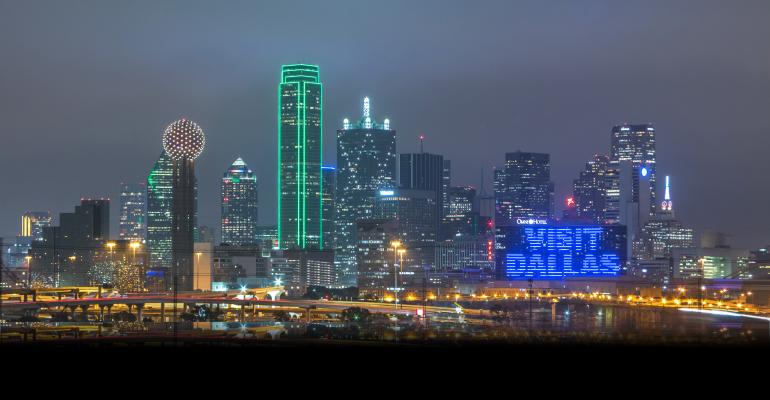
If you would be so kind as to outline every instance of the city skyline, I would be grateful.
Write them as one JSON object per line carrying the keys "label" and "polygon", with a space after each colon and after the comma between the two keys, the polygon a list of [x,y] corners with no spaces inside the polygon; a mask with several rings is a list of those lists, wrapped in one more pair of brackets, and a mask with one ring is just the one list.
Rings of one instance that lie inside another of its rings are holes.
{"label": "city skyline", "polygon": [[[20,172],[21,159],[7,150],[26,145],[46,130],[46,121],[22,125],[18,116],[31,111],[19,86],[4,83],[3,107],[8,135],[4,135],[2,178],[7,182],[8,201],[0,212],[0,236],[11,237],[19,233],[19,215],[30,210],[46,210],[57,216],[81,197],[107,197],[118,200],[119,182],[141,182],[160,149],[156,140],[168,120],[184,115],[198,122],[210,133],[211,156],[206,152],[196,167],[201,188],[200,225],[218,226],[217,193],[221,167],[238,155],[259,161],[253,168],[265,194],[261,225],[271,225],[275,219],[275,103],[275,84],[279,65],[299,61],[319,64],[324,74],[326,127],[324,131],[324,165],[334,160],[334,131],[366,95],[399,127],[398,154],[419,151],[418,134],[426,134],[425,150],[453,160],[453,184],[478,186],[479,168],[485,167],[486,187],[491,188],[491,167],[503,165],[505,152],[517,151],[550,153],[557,208],[572,190],[571,183],[595,153],[609,155],[610,128],[625,123],[653,123],[656,127],[658,175],[671,175],[676,181],[677,217],[700,231],[712,228],[735,235],[734,245],[752,247],[768,244],[768,217],[763,207],[761,152],[770,122],[760,111],[767,102],[768,60],[759,42],[747,43],[744,49],[729,49],[729,40],[697,47],[688,55],[702,61],[735,57],[722,65],[730,68],[733,86],[742,87],[745,99],[738,99],[735,92],[712,83],[687,95],[688,82],[671,81],[672,76],[682,76],[683,57],[675,56],[660,67],[613,73],[605,80],[594,75],[608,72],[604,67],[589,68],[588,60],[579,57],[566,68],[549,72],[561,82],[573,82],[564,92],[537,86],[549,75],[537,75],[530,69],[539,63],[557,68],[556,60],[544,55],[536,56],[529,67],[509,58],[472,53],[479,57],[474,68],[460,62],[455,70],[443,66],[434,74],[412,61],[400,66],[379,65],[364,73],[354,73],[362,66],[334,60],[335,50],[312,41],[289,51],[272,50],[258,61],[252,56],[226,54],[228,60],[243,59],[252,72],[241,83],[250,89],[248,94],[233,85],[245,76],[244,67],[214,65],[216,72],[207,72],[202,86],[217,86],[223,89],[196,92],[198,100],[182,99],[181,77],[141,95],[133,91],[119,103],[109,102],[98,106],[89,99],[82,105],[64,107],[74,118],[58,122],[58,131],[73,144],[101,123],[113,122],[117,129],[82,141],[96,163],[110,166],[102,171],[89,170],[74,150],[62,151],[61,139],[50,138],[38,151],[59,168],[42,176],[37,166]],[[489,80],[474,81],[478,88],[441,87],[455,75],[471,76],[480,70],[501,74],[507,65],[527,73],[505,86],[523,85],[523,94],[484,101],[485,111],[469,106],[481,93],[490,91]],[[92,85],[115,76],[108,64],[99,64],[102,72],[86,78],[88,70],[65,55],[57,55],[56,64],[75,76],[86,91],[98,99],[102,92]],[[608,20],[617,15],[628,16],[626,26],[640,23],[642,17],[613,6],[606,14],[588,7],[585,18]],[[155,111],[124,112],[156,94],[175,105]],[[554,33],[557,40],[550,40],[532,26],[530,32],[543,40],[538,47],[524,47],[530,51],[564,49],[555,41],[567,39],[565,32]],[[59,82],[35,110],[55,114],[56,94],[74,83]],[[601,57],[633,55],[600,30],[597,37],[609,42],[609,50],[598,51]],[[735,40],[762,37],[767,27],[746,25],[740,30],[729,32]],[[690,64],[694,86],[701,85],[717,67]],[[136,61],[151,82],[163,75],[164,67],[144,59]],[[671,19],[689,17],[676,7],[670,16],[658,15],[660,30],[677,33]],[[574,81],[574,73],[585,73],[598,89],[590,95],[579,94],[587,87]],[[335,35],[331,43],[342,43],[343,61],[351,62],[351,49],[360,47]],[[734,200],[754,214],[754,218],[738,218],[728,213]],[[629,33],[621,38],[645,50],[653,45]],[[762,13],[746,5],[736,11],[748,20]],[[408,87],[418,82],[422,91],[439,86],[440,92],[427,97]],[[203,78],[205,69],[190,66],[183,78]],[[715,32],[701,32],[706,38],[726,30],[727,22],[710,24]],[[425,38],[439,49],[442,61],[455,61],[446,48]],[[65,40],[65,45],[77,55],[90,49]],[[703,7],[703,18],[716,18],[714,6]],[[119,23],[108,38],[131,31]],[[721,94],[715,100],[703,101],[707,89]],[[1,71],[12,74],[20,64],[15,60]],[[639,62],[657,67],[664,57]],[[758,78],[750,86],[737,75]],[[682,34],[673,36],[677,43],[690,42]],[[585,20],[574,16],[563,23],[576,24]],[[112,232],[117,232],[117,213],[113,213]],[[491,120],[496,113],[505,117],[503,123]],[[431,18],[429,28],[444,32]],[[406,51],[411,48],[404,39],[398,42]],[[22,74],[19,79],[29,85],[29,76]],[[373,39],[373,34],[366,32],[361,40]],[[636,81],[651,83],[649,91]],[[234,30],[218,40],[234,37]],[[539,16],[547,16],[548,10],[539,9]],[[95,27],[90,19],[84,31]],[[10,45],[11,55],[21,51]],[[634,99],[621,95],[634,92]],[[449,7],[450,17],[458,10]],[[553,129],[568,124],[570,129]],[[758,189],[754,197],[745,194]],[[498,27],[489,30],[513,31]],[[576,103],[586,98],[585,106]]]}

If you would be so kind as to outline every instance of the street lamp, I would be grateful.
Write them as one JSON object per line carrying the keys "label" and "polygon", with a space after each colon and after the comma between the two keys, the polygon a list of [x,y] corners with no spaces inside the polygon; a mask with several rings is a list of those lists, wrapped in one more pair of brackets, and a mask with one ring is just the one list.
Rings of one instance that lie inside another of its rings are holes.
{"label": "street lamp", "polygon": [[[405,249],[400,249],[397,251],[399,255],[399,273],[402,272],[403,256],[406,251]],[[398,303],[398,293],[396,293],[396,303]],[[402,304],[400,308],[404,308]]]}
{"label": "street lamp", "polygon": [[704,287],[702,284],[702,280],[704,276],[704,258],[702,257],[698,259],[700,266],[698,274],[698,308],[702,310],[702,293],[704,289]]}
{"label": "street lamp", "polygon": [[136,254],[136,250],[142,245],[138,242],[131,242],[129,245],[133,252],[133,257],[132,262],[135,266],[136,264],[136,259],[135,261]]}
{"label": "street lamp", "polygon": [[394,251],[394,304],[397,309],[398,307],[398,272],[396,267],[398,254],[398,249],[401,245],[401,242],[397,240],[390,242],[391,247],[393,247]]}
{"label": "street lamp", "polygon": [[25,259],[27,262],[27,288],[29,289],[31,286],[31,262],[32,256],[27,255],[26,257],[25,255]]}

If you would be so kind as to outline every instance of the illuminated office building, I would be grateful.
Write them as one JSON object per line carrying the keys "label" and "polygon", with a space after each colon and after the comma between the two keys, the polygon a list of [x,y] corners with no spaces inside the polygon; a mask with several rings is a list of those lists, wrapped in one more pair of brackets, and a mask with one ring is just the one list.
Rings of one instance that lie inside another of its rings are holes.
{"label": "illuminated office building", "polygon": [[[625,161],[630,163],[633,170],[631,174],[635,179],[629,190],[630,201],[647,205],[646,212],[649,216],[654,215],[658,205],[656,201],[656,160],[655,129],[651,124],[635,125],[626,124],[613,127],[608,172],[606,213],[610,223],[618,222],[615,217],[620,213],[621,202],[620,198],[623,194],[619,192],[618,185],[620,164]],[[644,194],[639,182],[640,176],[645,178],[649,181],[650,191]],[[642,195],[649,199],[641,199]]]}
{"label": "illuminated office building", "polygon": [[369,219],[356,221],[356,230],[358,270],[356,286],[359,290],[359,294],[364,297],[371,296],[382,298],[389,289],[395,287],[395,269],[398,262],[397,258],[398,252],[390,245],[399,239],[399,221],[392,219]]}
{"label": "illuminated office building", "polygon": [[446,196],[449,166],[445,161],[442,155],[433,154],[423,152],[419,153],[406,153],[400,155],[399,166],[399,184],[401,188],[419,190],[425,190],[433,192],[437,207],[437,213],[435,213],[434,229],[436,235],[440,235],[444,209],[444,200]]}
{"label": "illuminated office building", "polygon": [[336,187],[336,168],[329,166],[323,166],[322,169],[322,221],[322,236],[323,240],[322,247],[325,249],[335,249],[335,215],[336,211],[335,207]]}
{"label": "illuminated office building", "polygon": [[90,284],[89,270],[99,255],[105,251],[104,244],[110,237],[109,220],[109,199],[83,199],[73,213],[61,213],[59,218],[60,226],[43,227],[43,241],[33,241],[29,254],[31,256],[30,265],[33,284],[40,285],[67,286],[86,286]]}
{"label": "illuminated office building", "polygon": [[495,170],[495,203],[496,207],[495,220],[495,226],[502,226],[515,224],[517,219],[527,219],[532,218],[550,220],[553,215],[553,197],[554,185],[551,181],[550,172],[550,154],[532,153],[518,151],[511,153],[506,153],[506,163],[504,168]]}
{"label": "illuminated office building", "polygon": [[374,208],[374,217],[377,219],[394,220],[398,221],[398,239],[406,252],[404,259],[404,267],[421,269],[425,267],[432,267],[434,259],[434,249],[436,240],[435,215],[439,212],[437,203],[435,190],[427,190],[399,188],[393,189],[381,190],[376,198]]}
{"label": "illuminated office building", "polygon": [[283,249],[296,248],[321,248],[323,243],[322,232],[322,181],[321,177],[322,157],[322,88],[318,65],[295,64],[282,66],[279,88],[278,143],[278,217],[279,247]]}
{"label": "illuminated office building", "polygon": [[335,263],[338,269],[337,275],[340,280],[338,284],[346,286],[354,285],[356,281],[356,221],[373,218],[373,209],[375,199],[381,189],[389,189],[396,186],[396,131],[391,128],[389,119],[384,119],[382,123],[376,121],[371,110],[369,97],[363,99],[363,112],[357,122],[352,122],[346,118],[343,122],[343,128],[337,131],[337,144],[336,207],[335,222],[336,230]]}
{"label": "illuminated office building", "polygon": [[609,161],[609,157],[602,155],[595,155],[591,161],[587,162],[585,170],[580,172],[579,178],[573,181],[573,197],[576,216],[582,219],[589,220],[599,224],[603,223],[605,219],[606,177]]}
{"label": "illuminated office building", "polygon": [[35,241],[41,241],[43,238],[43,228],[51,226],[52,220],[50,212],[44,211],[33,211],[31,212],[27,212],[22,215],[21,237],[27,237]]}
{"label": "illuminated office building", "polygon": [[451,187],[451,161],[445,158],[443,162],[442,185],[442,202],[443,206],[441,212],[441,218],[442,218],[449,213],[449,192]]}
{"label": "illuminated office building", "polygon": [[119,238],[127,240],[145,241],[147,233],[147,225],[146,221],[147,217],[147,199],[146,186],[144,183],[132,184],[126,184],[121,184],[120,203]]}
{"label": "illuminated office building", "polygon": [[461,238],[466,239],[476,236],[482,235],[486,235],[492,227],[492,221],[490,217],[482,216],[476,209],[476,189],[467,185],[462,187],[451,187],[448,192],[447,199],[446,213],[443,218],[442,235],[442,239],[446,240],[448,239],[452,240]]}
{"label": "illuminated office building", "polygon": [[258,201],[258,179],[239,156],[231,165],[223,176],[221,186],[221,221],[222,243],[234,245],[248,245],[257,243]]}
{"label": "illuminated office building", "polygon": [[172,198],[173,166],[170,158],[165,151],[162,151],[149,174],[147,180],[147,244],[149,256],[149,267],[154,268],[169,268],[171,264],[171,212]]}

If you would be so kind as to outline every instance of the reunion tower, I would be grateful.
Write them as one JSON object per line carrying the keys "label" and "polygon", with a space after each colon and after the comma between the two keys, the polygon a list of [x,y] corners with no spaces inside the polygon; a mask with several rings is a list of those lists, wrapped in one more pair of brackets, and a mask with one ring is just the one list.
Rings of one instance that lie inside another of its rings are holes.
{"label": "reunion tower", "polygon": [[163,147],[172,160],[173,166],[172,197],[172,272],[174,291],[193,291],[194,216],[194,188],[195,182],[194,161],[203,151],[205,144],[205,136],[203,130],[194,122],[184,118],[169,125],[163,133]]}

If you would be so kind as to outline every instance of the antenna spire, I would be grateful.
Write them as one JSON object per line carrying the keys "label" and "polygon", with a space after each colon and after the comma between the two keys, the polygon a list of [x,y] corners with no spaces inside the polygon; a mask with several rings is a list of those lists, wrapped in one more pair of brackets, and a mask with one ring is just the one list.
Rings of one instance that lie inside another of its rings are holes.
{"label": "antenna spire", "polygon": [[423,153],[424,153],[424,141],[425,137],[422,133],[419,137],[420,143],[420,152]]}

